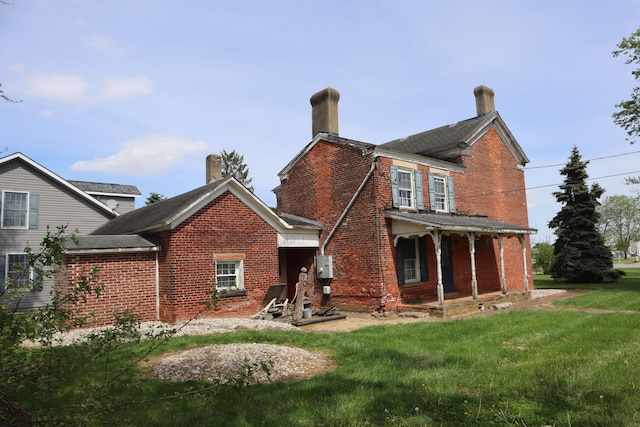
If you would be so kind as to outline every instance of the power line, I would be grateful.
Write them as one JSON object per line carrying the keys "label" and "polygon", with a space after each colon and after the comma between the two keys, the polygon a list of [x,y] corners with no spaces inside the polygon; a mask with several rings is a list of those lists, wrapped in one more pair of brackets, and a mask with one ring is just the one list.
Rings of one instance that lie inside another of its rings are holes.
{"label": "power line", "polygon": [[[624,156],[633,154],[640,153],[640,150],[636,151],[629,152],[611,155],[607,156],[597,157],[590,159],[586,160],[582,160],[585,162],[589,162],[595,160],[599,160],[611,158]],[[557,164],[538,166],[527,167],[527,169],[538,169],[542,168],[555,167],[564,166],[567,164],[565,163],[561,164]]]}

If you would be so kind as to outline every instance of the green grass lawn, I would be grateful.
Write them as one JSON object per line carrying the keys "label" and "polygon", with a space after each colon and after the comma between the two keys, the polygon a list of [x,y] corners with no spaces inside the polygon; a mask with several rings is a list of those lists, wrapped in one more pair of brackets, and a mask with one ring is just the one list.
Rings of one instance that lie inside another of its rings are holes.
{"label": "green grass lawn", "polygon": [[[629,276],[614,284],[571,286],[596,290],[561,303],[580,308],[605,308],[619,312],[550,311],[515,310],[461,320],[376,326],[339,334],[297,333],[278,331],[256,332],[245,331],[206,337],[176,337],[157,353],[216,343],[237,342],[259,342],[297,346],[330,354],[338,364],[335,370],[308,380],[248,386],[209,387],[201,383],[171,383],[147,380],[141,367],[126,372],[117,382],[117,386],[100,389],[108,379],[149,347],[149,343],[130,345],[96,358],[82,351],[82,347],[52,349],[50,357],[58,362],[44,394],[40,392],[42,385],[26,383],[14,385],[22,406],[33,414],[43,407],[59,409],[60,416],[80,417],[78,424],[156,426],[483,426],[501,425],[524,426],[640,426],[640,271],[628,269]],[[546,277],[536,277],[536,287],[561,287]],[[84,406],[70,407],[73,402],[83,402]]]}

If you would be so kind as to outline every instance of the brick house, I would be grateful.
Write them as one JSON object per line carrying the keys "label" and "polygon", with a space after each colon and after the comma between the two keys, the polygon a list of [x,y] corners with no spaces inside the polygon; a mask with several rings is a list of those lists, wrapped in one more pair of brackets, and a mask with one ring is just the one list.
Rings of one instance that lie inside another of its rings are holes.
{"label": "brick house", "polygon": [[536,232],[528,224],[524,169],[529,160],[494,107],[494,91],[481,85],[475,89],[477,116],[431,130],[377,145],[340,137],[338,131],[338,92],[329,87],[311,97],[313,139],[279,174],[281,183],[275,190],[278,202],[277,211],[323,222],[314,285],[308,292],[314,304],[367,309],[405,309],[408,304],[420,302],[429,304],[441,313],[446,309],[445,300],[466,297],[476,300],[488,295],[521,295],[526,298],[532,289],[530,244],[529,235]]}
{"label": "brick house", "polygon": [[[266,292],[274,284],[295,283],[302,265],[311,265],[318,246],[318,237],[322,224],[291,215],[279,216],[234,178],[220,179],[220,156],[210,155],[207,159],[207,184],[191,191],[126,213],[108,222],[87,236],[81,236],[77,244],[67,244],[63,273],[58,278],[57,287],[61,289],[95,267],[99,269],[99,281],[106,286],[99,299],[89,299],[82,307],[84,311],[94,313],[96,323],[108,323],[113,312],[133,311],[141,321],[159,320],[170,322],[185,320],[197,315],[233,317],[253,315],[262,307]],[[214,289],[220,293],[218,309],[205,310],[204,303]]]}
{"label": "brick house", "polygon": [[[133,310],[141,320],[179,321],[195,316],[251,316],[264,306],[265,297],[272,284],[287,284],[280,297],[292,299],[301,266],[310,271],[306,293],[314,308],[333,306],[359,310],[406,310],[419,303],[437,314],[448,315],[449,300],[468,299],[475,303],[493,298],[527,297],[533,286],[529,235],[536,231],[528,226],[524,171],[528,159],[494,107],[494,91],[482,85],[474,90],[478,116],[379,145],[344,138],[338,135],[338,91],[328,88],[312,96],[312,140],[279,172],[280,184],[276,189],[277,214],[233,178],[221,179],[219,156],[207,157],[207,184],[181,195],[123,214],[67,248],[66,269],[58,285],[62,286],[95,266],[106,288],[100,299],[88,303],[84,308],[95,313],[99,322],[107,322],[111,311]],[[213,288],[223,293],[218,310],[203,311],[203,303]]]}

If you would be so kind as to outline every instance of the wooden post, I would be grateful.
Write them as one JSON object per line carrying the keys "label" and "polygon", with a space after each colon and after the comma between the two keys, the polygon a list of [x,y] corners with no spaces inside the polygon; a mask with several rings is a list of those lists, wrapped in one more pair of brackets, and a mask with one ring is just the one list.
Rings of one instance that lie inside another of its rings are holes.
{"label": "wooden post", "polygon": [[524,281],[525,291],[529,292],[529,280],[527,260],[527,254],[525,242],[525,238],[523,235],[519,235],[518,237],[520,241],[522,250],[523,261],[524,275]]}
{"label": "wooden post", "polygon": [[475,248],[475,239],[476,235],[475,232],[468,232],[467,236],[469,243],[469,250],[471,262],[471,271],[472,275],[471,282],[473,298],[475,300],[479,299],[478,298],[477,282],[476,273]]}
{"label": "wooden post", "polygon": [[507,294],[506,276],[505,273],[504,258],[503,235],[501,232],[499,235],[498,233],[499,252],[500,258],[501,284],[502,294],[505,295]]}
{"label": "wooden post", "polygon": [[437,285],[438,307],[444,307],[444,292],[442,272],[441,240],[442,234],[442,230],[435,230],[430,232],[434,246],[436,255],[437,265]]}
{"label": "wooden post", "polygon": [[307,281],[307,269],[303,266],[299,275],[298,281],[296,284],[296,296],[294,316],[294,321],[300,321],[302,318],[302,314],[304,302],[305,288]]}

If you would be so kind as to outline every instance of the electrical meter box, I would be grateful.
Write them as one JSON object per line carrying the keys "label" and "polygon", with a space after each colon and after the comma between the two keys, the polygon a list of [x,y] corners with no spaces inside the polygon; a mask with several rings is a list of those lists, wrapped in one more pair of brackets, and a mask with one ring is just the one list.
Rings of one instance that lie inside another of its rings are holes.
{"label": "electrical meter box", "polygon": [[316,258],[316,263],[317,277],[320,279],[333,279],[333,273],[332,256],[328,255],[318,255]]}

